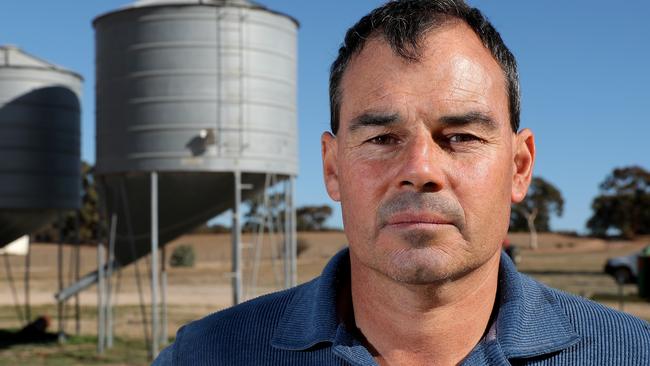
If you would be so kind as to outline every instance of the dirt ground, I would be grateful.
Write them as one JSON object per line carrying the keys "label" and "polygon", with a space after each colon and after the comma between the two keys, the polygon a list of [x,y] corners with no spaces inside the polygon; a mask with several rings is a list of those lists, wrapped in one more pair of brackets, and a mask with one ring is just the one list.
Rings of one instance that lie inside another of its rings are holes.
{"label": "dirt ground", "polygon": [[[618,288],[612,278],[602,273],[603,266],[607,258],[631,253],[650,243],[650,236],[633,242],[611,241],[554,234],[542,234],[539,239],[540,247],[534,251],[527,249],[528,234],[511,234],[511,242],[521,247],[522,260],[520,270],[554,287],[602,302],[618,310],[620,306],[617,300]],[[230,237],[226,234],[213,235],[186,235],[167,245],[167,254],[180,245],[190,245],[195,249],[196,263],[193,268],[168,268],[167,312],[169,317],[167,329],[171,336],[181,325],[232,304],[230,246]],[[115,334],[126,337],[141,337],[145,333],[141,313],[150,311],[150,297],[148,263],[146,258],[124,269],[115,275],[112,282],[116,324]],[[56,319],[56,303],[53,296],[58,288],[56,244],[37,244],[32,245],[29,298],[33,306],[32,315],[46,314]],[[258,254],[250,236],[244,236],[244,278],[246,298],[251,298],[283,287],[283,266],[278,251],[273,252],[268,242],[261,245]],[[298,263],[298,282],[303,283],[318,275],[329,258],[347,243],[342,232],[321,233],[299,233],[299,239],[306,248],[300,255]],[[0,329],[16,328],[21,325],[14,307],[16,299],[12,291],[5,261],[0,274],[0,309]],[[92,286],[82,293],[79,299],[81,306],[81,334],[96,334],[96,314],[97,294],[96,287]],[[626,285],[623,290],[626,301],[622,310],[650,321],[650,303],[636,300],[636,285]],[[8,257],[18,302],[22,309],[25,299],[24,287],[25,257]],[[81,275],[95,270],[97,253],[95,247],[82,247],[81,252]],[[72,282],[73,275],[70,270],[70,247],[64,246],[64,278],[66,286]],[[74,332],[74,298],[66,306],[66,331]],[[260,257],[256,284],[252,280],[256,252]],[[138,277],[143,291],[138,291]],[[54,321],[51,330],[57,328]]]}

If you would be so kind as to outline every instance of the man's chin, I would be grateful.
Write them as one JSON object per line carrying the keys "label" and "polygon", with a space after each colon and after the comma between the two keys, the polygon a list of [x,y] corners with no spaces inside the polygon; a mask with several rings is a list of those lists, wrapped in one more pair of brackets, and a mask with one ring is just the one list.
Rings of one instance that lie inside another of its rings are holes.
{"label": "man's chin", "polygon": [[435,246],[424,246],[426,247],[401,249],[393,252],[388,256],[389,263],[385,263],[385,269],[383,272],[394,280],[400,282],[415,285],[433,284],[453,280],[470,270],[469,266],[462,259],[459,252],[455,256],[453,251],[448,251]]}
{"label": "man's chin", "polygon": [[398,234],[402,242],[411,248],[434,248],[440,245],[441,241],[445,241],[445,239],[449,239],[449,229],[445,227],[445,230],[441,229],[436,230],[422,229],[414,229],[401,231]]}
{"label": "man's chin", "polygon": [[397,226],[388,226],[381,229],[378,241],[388,242],[391,247],[414,248],[431,248],[443,246],[450,242],[455,242],[464,241],[456,227],[449,224],[443,225],[419,225]]}

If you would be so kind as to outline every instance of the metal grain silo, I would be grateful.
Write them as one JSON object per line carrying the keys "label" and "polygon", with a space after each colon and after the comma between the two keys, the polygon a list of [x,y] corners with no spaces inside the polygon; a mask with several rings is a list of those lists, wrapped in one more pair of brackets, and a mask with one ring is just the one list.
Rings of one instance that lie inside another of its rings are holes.
{"label": "metal grain silo", "polygon": [[23,235],[30,233],[49,221],[58,210],[78,209],[80,202],[80,99],[82,78],[77,74],[32,56],[13,46],[1,46],[0,51],[0,247]]}
{"label": "metal grain silo", "polygon": [[[281,182],[284,187],[284,219],[282,225],[285,260],[285,286],[295,284],[295,211],[293,207],[293,182],[298,170],[297,147],[296,88],[297,20],[247,0],[140,0],[129,6],[100,16],[93,21],[96,34],[96,173],[114,233],[114,264],[126,265],[151,252],[152,323],[152,355],[157,354],[157,309],[158,274],[157,255],[158,247],[228,209],[233,209],[233,302],[241,301],[242,286],[241,202],[263,193],[266,198],[272,181]],[[59,294],[64,297],[82,287]],[[102,278],[101,273],[87,278]]]}
{"label": "metal grain silo", "polygon": [[135,6],[101,16],[95,20],[97,60],[97,174],[108,174],[134,172],[231,172],[237,170],[249,172],[271,172],[288,175],[297,175],[296,85],[296,22],[287,16],[272,12],[246,1],[152,1],[138,2]]}
{"label": "metal grain silo", "polygon": [[170,0],[142,1],[96,18],[93,23],[96,33],[97,150],[96,171],[104,187],[103,194],[109,211],[118,214],[116,258],[122,265],[149,253],[152,222],[149,203],[152,192],[150,174],[156,172],[160,217],[157,223],[160,243],[164,243],[234,206],[238,195],[244,200],[263,190],[269,173],[288,181],[297,174],[296,51],[297,22],[293,18],[267,9],[250,1]]}

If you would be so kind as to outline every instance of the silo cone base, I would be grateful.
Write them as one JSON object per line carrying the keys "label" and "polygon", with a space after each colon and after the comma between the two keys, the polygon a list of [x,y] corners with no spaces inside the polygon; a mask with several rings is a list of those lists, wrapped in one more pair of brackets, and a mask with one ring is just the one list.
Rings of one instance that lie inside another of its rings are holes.
{"label": "silo cone base", "polygon": [[56,210],[28,209],[12,209],[10,210],[0,210],[0,246],[1,248],[19,238],[27,233],[31,233],[43,227],[57,218]]}
{"label": "silo cone base", "polygon": [[[234,178],[232,173],[158,173],[159,200],[159,242],[161,246],[233,207],[234,201]],[[150,175],[146,173],[135,173],[124,175],[106,175],[99,178],[99,182],[103,185],[102,194],[105,200],[109,217],[115,212],[118,218],[115,252],[116,262],[124,266],[148,254],[151,248],[151,200]],[[242,183],[250,188],[242,191],[242,200],[249,199],[264,189],[265,174],[250,174],[242,174]]]}

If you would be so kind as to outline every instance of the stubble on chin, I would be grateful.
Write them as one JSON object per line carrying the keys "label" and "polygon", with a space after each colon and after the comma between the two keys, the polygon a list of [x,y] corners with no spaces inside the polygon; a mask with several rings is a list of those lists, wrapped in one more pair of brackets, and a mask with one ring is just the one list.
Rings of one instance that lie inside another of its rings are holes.
{"label": "stubble on chin", "polygon": [[413,285],[421,285],[440,284],[459,279],[480,267],[484,263],[482,259],[486,254],[470,248],[471,244],[466,241],[448,237],[425,231],[413,230],[398,234],[395,239],[403,243],[389,249],[385,248],[383,253],[375,253],[374,269],[379,272],[397,282]]}
{"label": "stubble on chin", "polygon": [[428,231],[424,230],[409,230],[399,234],[400,238],[406,243],[407,243],[410,248],[419,249],[430,247],[435,245],[436,239],[436,235]]}
{"label": "stubble on chin", "polygon": [[386,261],[377,265],[376,268],[385,275],[397,282],[414,285],[431,284],[446,280],[451,276],[448,266],[453,258],[449,257],[448,253],[438,248],[426,245],[417,248],[413,247],[394,249],[384,257]]}

